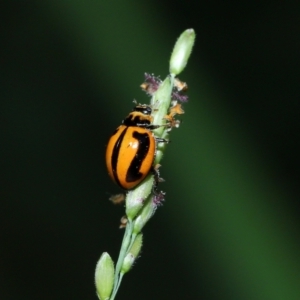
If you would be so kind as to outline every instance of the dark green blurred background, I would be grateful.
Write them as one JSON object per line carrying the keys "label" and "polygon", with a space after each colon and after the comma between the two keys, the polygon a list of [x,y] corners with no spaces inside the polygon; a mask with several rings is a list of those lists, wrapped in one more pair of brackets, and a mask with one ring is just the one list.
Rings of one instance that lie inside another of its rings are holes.
{"label": "dark green blurred background", "polygon": [[130,110],[134,98],[141,102],[149,101],[139,88],[144,72],[154,73],[163,79],[168,73],[168,60],[176,38],[185,29],[194,28],[197,35],[196,44],[187,68],[179,78],[188,83],[190,101],[186,104],[181,129],[173,131],[161,172],[166,181],[161,187],[167,194],[165,204],[146,227],[143,252],[132,272],[125,276],[117,299],[226,299],[300,300],[299,181],[299,144],[300,14],[298,1],[242,1],[232,4],[220,1],[92,1],[4,1],[0,3],[1,36],[0,59],[1,185],[0,234],[0,300],[51,299],[96,299],[93,282],[95,264],[101,253],[107,250],[116,261],[123,233],[117,226],[124,210],[109,203],[109,196],[121,191],[108,178],[104,163],[105,144],[110,135]]}

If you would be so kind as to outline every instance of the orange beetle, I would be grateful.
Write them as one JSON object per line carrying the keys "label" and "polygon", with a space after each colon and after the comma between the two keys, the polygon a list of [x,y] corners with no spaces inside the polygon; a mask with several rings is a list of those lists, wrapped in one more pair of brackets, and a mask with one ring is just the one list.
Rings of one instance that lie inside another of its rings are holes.
{"label": "orange beetle", "polygon": [[133,110],[125,119],[122,124],[115,130],[108,143],[106,151],[106,163],[109,175],[119,186],[126,190],[132,189],[145,179],[150,171],[154,170],[153,166],[156,150],[156,142],[165,141],[162,139],[156,139],[151,130],[160,127],[152,124],[153,119],[151,115],[152,111],[151,107],[147,105],[136,105]]}

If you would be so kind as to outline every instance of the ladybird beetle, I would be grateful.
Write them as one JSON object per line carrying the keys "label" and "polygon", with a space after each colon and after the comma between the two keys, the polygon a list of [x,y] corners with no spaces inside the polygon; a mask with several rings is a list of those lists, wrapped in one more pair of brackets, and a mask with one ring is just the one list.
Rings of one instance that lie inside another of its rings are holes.
{"label": "ladybird beetle", "polygon": [[147,105],[136,105],[131,113],[123,120],[122,124],[115,130],[108,143],[106,151],[106,163],[109,175],[119,186],[126,190],[132,189],[140,183],[148,175],[151,170],[154,170],[153,166],[156,150],[156,142],[166,141],[162,139],[156,139],[151,130],[152,130],[161,126],[152,124],[153,118],[151,115],[152,111],[151,107]]}

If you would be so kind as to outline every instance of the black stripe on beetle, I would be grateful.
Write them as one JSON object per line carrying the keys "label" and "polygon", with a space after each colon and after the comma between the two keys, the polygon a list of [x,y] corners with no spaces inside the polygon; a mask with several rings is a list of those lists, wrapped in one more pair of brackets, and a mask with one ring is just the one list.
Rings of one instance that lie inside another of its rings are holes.
{"label": "black stripe on beetle", "polygon": [[133,182],[139,180],[144,174],[140,172],[141,166],[148,153],[150,144],[149,134],[147,133],[140,133],[136,131],[134,131],[132,136],[137,140],[139,141],[139,145],[136,153],[135,156],[131,162],[126,175],[126,181],[129,182]]}
{"label": "black stripe on beetle", "polygon": [[115,180],[117,184],[121,185],[121,184],[118,177],[117,170],[118,159],[121,146],[122,142],[127,130],[128,130],[128,127],[125,127],[123,131],[120,135],[117,141],[116,142],[112,152],[111,162],[113,174]]}

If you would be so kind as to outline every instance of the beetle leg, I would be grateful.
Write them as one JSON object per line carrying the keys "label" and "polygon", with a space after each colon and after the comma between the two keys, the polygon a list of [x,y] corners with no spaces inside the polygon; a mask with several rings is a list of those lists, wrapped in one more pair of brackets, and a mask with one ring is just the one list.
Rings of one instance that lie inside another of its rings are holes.
{"label": "beetle leg", "polygon": [[160,177],[160,174],[159,169],[161,165],[159,164],[155,164],[157,165],[153,166],[151,170],[154,176],[154,183],[153,190],[154,194],[157,194],[158,190],[157,192],[158,183],[166,181],[164,179]]}
{"label": "beetle leg", "polygon": [[164,127],[169,127],[170,125],[168,122],[167,124],[157,125],[150,124],[148,125],[144,125],[142,126],[150,130],[154,130],[160,127],[166,126]]}
{"label": "beetle leg", "polygon": [[163,138],[161,138],[155,137],[156,142],[159,143],[168,143],[171,141]]}

